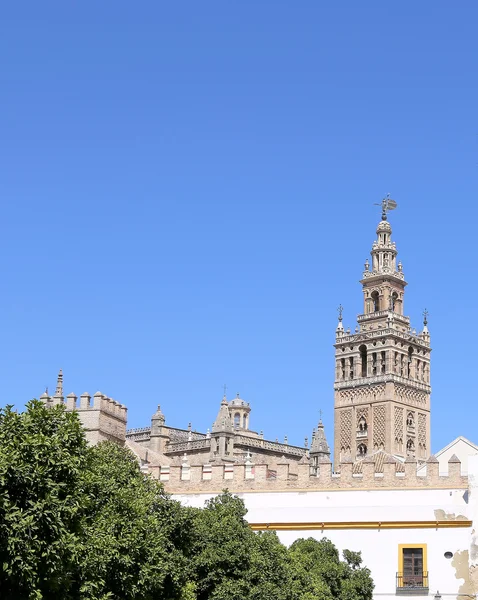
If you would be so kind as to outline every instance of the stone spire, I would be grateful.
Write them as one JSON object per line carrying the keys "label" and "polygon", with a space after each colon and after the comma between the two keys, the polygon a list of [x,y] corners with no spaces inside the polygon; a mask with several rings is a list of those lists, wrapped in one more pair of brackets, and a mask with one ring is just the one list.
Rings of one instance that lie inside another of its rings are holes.
{"label": "stone spire", "polygon": [[344,335],[343,318],[343,306],[340,304],[337,310],[339,315],[338,320],[338,324],[336,330],[336,337],[340,337]]}
{"label": "stone spire", "polygon": [[423,313],[423,329],[420,335],[421,338],[427,342],[431,341],[430,340],[430,334],[428,328],[428,314],[429,314],[427,309],[425,309]]}
{"label": "stone spire", "polygon": [[233,426],[229,410],[229,405],[226,396],[224,395],[222,400],[218,414],[214,423],[213,422],[212,431],[213,432],[233,430]]}
{"label": "stone spire", "polygon": [[162,411],[160,405],[158,404],[156,412],[152,415],[152,421],[157,422],[161,425],[164,425],[165,421],[165,416]]}
{"label": "stone spire", "polygon": [[326,437],[323,423],[321,418],[315,431],[314,429],[310,450],[310,455],[320,457],[330,457],[330,449]]}
{"label": "stone spire", "polygon": [[63,374],[62,369],[60,369],[58,375],[56,389],[55,393],[55,397],[63,397]]}

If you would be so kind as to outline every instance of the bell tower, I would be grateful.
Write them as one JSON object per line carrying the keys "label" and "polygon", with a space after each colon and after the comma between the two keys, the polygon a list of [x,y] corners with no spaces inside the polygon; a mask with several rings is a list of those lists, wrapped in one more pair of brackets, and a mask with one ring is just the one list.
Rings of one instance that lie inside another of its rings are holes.
{"label": "bell tower", "polygon": [[356,460],[381,449],[391,454],[405,458],[410,455],[424,462],[430,454],[430,337],[427,326],[427,311],[424,312],[424,326],[420,334],[410,327],[410,318],[404,315],[405,280],[401,262],[397,262],[396,244],[391,239],[392,230],[386,212],[396,207],[396,203],[388,197],[382,201],[382,219],[376,228],[377,238],[371,247],[371,265],[367,258],[361,283],[364,297],[363,313],[358,316],[355,332],[345,331],[342,322],[342,307],[339,308],[339,322],[336,332],[335,355],[336,361],[334,415],[334,460],[336,468],[343,458]]}

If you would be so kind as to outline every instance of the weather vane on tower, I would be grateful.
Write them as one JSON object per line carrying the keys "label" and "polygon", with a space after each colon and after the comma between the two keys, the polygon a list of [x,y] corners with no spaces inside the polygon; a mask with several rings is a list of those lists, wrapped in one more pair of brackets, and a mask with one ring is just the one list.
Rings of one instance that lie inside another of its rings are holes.
{"label": "weather vane on tower", "polygon": [[382,203],[374,203],[374,204],[382,207],[382,220],[387,220],[387,212],[391,210],[393,210],[397,208],[397,202],[390,198],[390,194],[386,194],[388,195],[380,202]]}

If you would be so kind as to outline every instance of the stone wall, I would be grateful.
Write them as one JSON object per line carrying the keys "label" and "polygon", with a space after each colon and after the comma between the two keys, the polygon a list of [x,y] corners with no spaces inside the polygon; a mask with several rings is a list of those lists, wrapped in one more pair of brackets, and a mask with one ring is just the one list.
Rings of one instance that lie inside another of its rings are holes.
{"label": "stone wall", "polygon": [[376,472],[376,465],[372,462],[362,462],[361,473],[354,473],[354,466],[351,462],[340,464],[340,473],[333,473],[331,463],[321,463],[317,473],[312,474],[309,463],[278,463],[272,470],[268,464],[253,464],[249,462],[241,464],[219,464],[190,466],[185,458],[182,465],[149,466],[150,475],[162,481],[167,492],[181,494],[197,492],[217,492],[227,488],[232,492],[255,491],[318,490],[334,489],[427,488],[467,488],[469,478],[461,475],[461,463],[453,456],[448,464],[448,476],[439,476],[438,461],[428,461],[426,475],[417,476],[417,461],[409,460],[400,469],[396,462],[383,463],[382,472]]}

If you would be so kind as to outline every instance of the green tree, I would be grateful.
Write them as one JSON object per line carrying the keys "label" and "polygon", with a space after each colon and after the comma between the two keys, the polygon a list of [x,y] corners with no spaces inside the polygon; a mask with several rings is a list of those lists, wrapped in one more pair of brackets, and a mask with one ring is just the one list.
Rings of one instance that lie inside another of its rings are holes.
{"label": "green tree", "polygon": [[49,409],[37,401],[31,401],[24,413],[19,414],[10,407],[0,410],[0,563],[3,567],[0,582],[0,598],[5,599],[15,599],[66,598],[73,582],[85,499],[81,484],[87,464],[87,449],[84,435],[77,416],[73,413],[66,413],[61,406]]}
{"label": "green tree", "polygon": [[102,443],[90,450],[89,467],[85,472],[84,485],[88,502],[82,527],[82,550],[79,565],[79,574],[81,597],[92,600],[107,598],[122,600],[138,599],[145,600],[178,598],[184,583],[186,560],[182,552],[182,548],[191,520],[188,511],[165,494],[160,483],[142,474],[134,457],[129,451],[110,443]]}
{"label": "green tree", "polygon": [[279,600],[287,600],[289,596],[287,591],[289,580],[289,561],[286,548],[280,542],[275,533],[269,532],[255,534],[250,528],[245,520],[246,510],[242,500],[226,492],[208,501],[204,509],[196,512],[190,550],[190,579],[194,581],[197,600],[269,600],[273,598]]}
{"label": "green tree", "polygon": [[344,551],[344,561],[340,560],[338,551],[331,541],[325,538],[319,541],[312,538],[296,540],[290,547],[289,552],[292,562],[292,582],[293,598],[299,600],[327,600],[331,599],[350,600],[371,600],[374,586],[369,569],[360,567],[362,561],[360,552]]}
{"label": "green tree", "polygon": [[160,483],[143,476],[133,454],[110,443],[104,443],[92,448],[87,447],[83,431],[76,414],[66,412],[63,406],[49,408],[37,401],[31,401],[23,414],[18,414],[10,408],[0,411],[0,557],[2,568],[0,583],[0,598],[8,600],[54,598],[65,600],[110,600],[148,599],[174,600],[180,597],[185,583],[185,559],[180,548],[192,522],[191,513],[165,495]]}

